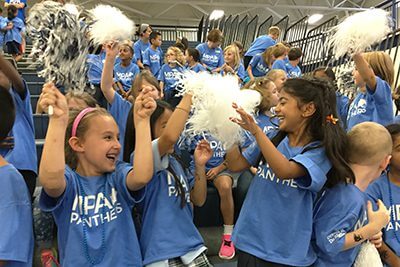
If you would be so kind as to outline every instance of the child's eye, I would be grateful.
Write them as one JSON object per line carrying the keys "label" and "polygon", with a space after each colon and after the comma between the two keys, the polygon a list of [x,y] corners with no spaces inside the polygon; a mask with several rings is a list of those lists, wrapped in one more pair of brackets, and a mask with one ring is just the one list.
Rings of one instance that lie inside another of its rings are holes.
{"label": "child's eye", "polygon": [[106,141],[107,140],[111,140],[112,138],[112,136],[108,135],[110,136],[105,136]]}

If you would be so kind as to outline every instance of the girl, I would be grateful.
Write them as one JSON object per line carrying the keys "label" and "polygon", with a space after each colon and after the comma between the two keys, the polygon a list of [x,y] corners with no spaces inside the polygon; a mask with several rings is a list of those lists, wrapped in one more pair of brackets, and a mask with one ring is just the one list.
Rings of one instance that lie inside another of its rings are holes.
{"label": "girl", "polygon": [[271,53],[272,51],[272,47],[268,47],[262,54],[258,54],[254,56],[251,60],[247,69],[248,74],[250,78],[253,82],[255,77],[261,77],[266,75],[271,68],[272,67],[273,57]]}
{"label": "girl", "polygon": [[18,9],[14,5],[10,5],[7,9],[8,14],[7,15],[8,20],[7,23],[10,28],[5,34],[4,42],[5,42],[7,49],[7,53],[11,54],[15,60],[17,62],[23,58],[22,52],[22,46],[23,41],[22,39],[22,35],[25,29],[24,23],[21,19],[17,17]]}
{"label": "girl", "polygon": [[277,89],[278,93],[282,90],[284,82],[288,79],[287,78],[286,72],[280,69],[274,69],[272,70],[271,70],[267,73],[266,78],[273,81]]}
{"label": "girl", "polygon": [[185,51],[185,55],[188,69],[197,73],[201,71],[206,71],[205,67],[199,62],[200,58],[200,55],[198,50],[193,48],[189,48]]}
{"label": "girl", "polygon": [[239,81],[239,83],[244,83],[243,82],[246,78],[246,73],[243,65],[240,61],[240,58],[239,53],[237,47],[233,45],[228,45],[224,50],[224,59],[225,63],[222,65],[221,70],[221,74],[224,75],[228,74],[237,76]]}
{"label": "girl", "polygon": [[221,67],[223,64],[224,59],[223,58],[223,52],[220,46],[223,40],[223,36],[222,32],[218,29],[213,29],[208,33],[207,38],[207,42],[197,45],[196,49],[200,52],[200,60],[203,65],[208,71],[217,73],[221,71]]}
{"label": "girl", "polygon": [[[118,127],[114,120],[103,108],[88,108],[74,113],[68,118],[69,114],[65,98],[53,84],[47,83],[43,89],[44,94],[42,101],[44,106],[53,105],[54,113],[50,118],[49,126],[44,146],[39,172],[40,181],[44,189],[40,197],[40,206],[45,211],[51,211],[58,227],[58,240],[61,262],[61,266],[112,266],[142,266],[140,250],[131,215],[132,207],[143,199],[144,190],[141,190],[149,181],[153,172],[150,129],[150,123],[149,119],[156,106],[148,91],[144,91],[135,99],[134,116],[135,125],[138,130],[136,136],[140,142],[136,142],[136,150],[141,156],[134,159],[135,169],[129,163],[122,163],[117,160],[121,148],[118,138]],[[118,244],[118,248],[112,248],[113,244]]]}
{"label": "girl", "polygon": [[400,128],[400,124],[391,124],[386,127],[391,135],[393,144],[392,156],[388,170],[377,180],[368,187],[367,192],[370,199],[375,202],[379,199],[381,199],[390,212],[390,220],[388,225],[383,229],[383,240],[382,247],[378,249],[384,262],[390,266],[400,266],[400,236],[398,224],[399,219],[398,216],[398,211],[400,204]]}
{"label": "girl", "polygon": [[353,72],[354,82],[360,89],[350,106],[347,118],[347,130],[349,130],[355,125],[364,121],[373,121],[383,125],[391,124],[393,120],[393,106],[391,92],[391,85],[393,84],[394,76],[394,70],[393,63],[388,54],[378,51],[365,53],[357,53],[352,56],[355,64],[355,68]]}
{"label": "girl", "polygon": [[141,24],[138,31],[136,33],[139,37],[139,39],[135,42],[133,47],[134,51],[134,62],[138,65],[140,69],[144,69],[143,61],[143,57],[142,56],[144,53],[150,46],[149,38],[152,31],[152,28],[147,24]]}
{"label": "girl", "polygon": [[274,46],[273,47],[271,53],[274,58],[274,61],[271,68],[274,69],[280,69],[286,72],[286,63],[285,59],[287,58],[288,49],[284,44],[280,43],[279,43]]}
{"label": "girl", "polygon": [[119,52],[119,58],[122,60],[114,66],[114,71],[116,87],[117,91],[123,96],[126,97],[128,92],[132,88],[132,83],[136,76],[140,71],[138,66],[132,61],[133,55],[133,48],[127,43],[123,43],[125,44],[120,45]]}
{"label": "girl", "polygon": [[262,131],[253,118],[241,108],[234,104],[233,106],[240,115],[240,119],[231,119],[253,135],[256,141],[241,155],[238,149],[227,154],[228,167],[233,171],[239,171],[248,168],[252,165],[259,167],[257,173],[253,179],[244,203],[233,234],[233,241],[239,250],[238,266],[309,266],[317,259],[311,245],[313,201],[325,183],[328,175],[329,179],[338,179],[338,177],[349,177],[349,171],[342,156],[345,150],[345,132],[335,123],[336,111],[334,90],[328,84],[316,80],[292,79],[285,82],[280,94],[279,102],[275,109],[276,115],[279,120],[279,132],[270,140]]}
{"label": "girl", "polygon": [[169,47],[165,56],[165,64],[161,68],[158,78],[160,83],[160,87],[163,93],[163,98],[169,103],[175,107],[179,102],[180,98],[175,97],[176,92],[176,88],[179,80],[182,76],[184,71],[185,60],[184,56],[182,52],[179,48],[175,47]]}
{"label": "girl", "polygon": [[[211,158],[212,151],[207,143],[203,141],[199,143],[194,154],[195,162],[195,169],[194,176],[185,172],[174,152],[174,147],[183,129],[191,108],[191,96],[186,94],[173,112],[171,106],[164,102],[158,102],[158,106],[151,118],[151,130],[153,139],[154,171],[153,177],[146,189],[146,195],[140,207],[142,211],[142,226],[140,236],[140,241],[143,257],[143,266],[211,266],[205,254],[206,248],[200,235],[193,222],[193,210],[191,202],[197,206],[202,206],[205,201],[207,192],[205,169],[205,164]],[[135,141],[131,145],[125,144],[123,154],[128,155],[135,146]],[[137,127],[126,127],[133,131],[132,135],[125,139],[126,142],[133,141]],[[135,148],[135,155],[141,158],[140,154]],[[140,139],[136,138],[136,142]]]}

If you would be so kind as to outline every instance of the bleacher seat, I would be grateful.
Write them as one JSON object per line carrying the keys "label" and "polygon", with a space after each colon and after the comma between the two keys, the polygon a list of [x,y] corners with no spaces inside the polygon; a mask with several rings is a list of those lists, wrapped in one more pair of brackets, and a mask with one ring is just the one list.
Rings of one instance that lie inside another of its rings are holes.
{"label": "bleacher seat", "polygon": [[41,82],[28,82],[27,85],[31,95],[40,95],[43,87],[43,83]]}
{"label": "bleacher seat", "polygon": [[36,108],[38,100],[39,100],[39,95],[31,95],[31,99],[30,99],[32,107],[33,113],[35,113]]}
{"label": "bleacher seat", "polygon": [[47,114],[34,114],[33,117],[35,133],[35,139],[44,139],[48,128],[49,118]]}
{"label": "bleacher seat", "polygon": [[22,73],[22,75],[23,79],[27,82],[40,82],[44,83],[44,78],[40,77],[38,77],[36,73]]}

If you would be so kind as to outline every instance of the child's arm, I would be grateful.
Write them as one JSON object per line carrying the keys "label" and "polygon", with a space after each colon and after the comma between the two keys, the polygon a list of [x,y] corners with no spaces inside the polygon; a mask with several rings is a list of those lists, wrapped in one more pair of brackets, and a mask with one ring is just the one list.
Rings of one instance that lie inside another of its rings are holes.
{"label": "child's arm", "polygon": [[232,121],[236,123],[244,129],[250,132],[255,138],[260,149],[262,154],[267,162],[278,178],[282,179],[293,179],[305,176],[307,173],[305,169],[299,164],[286,158],[275,146],[268,137],[264,134],[262,130],[256,123],[253,117],[235,104],[233,106],[236,110],[239,115],[240,115],[241,119],[230,118]]}
{"label": "child's arm", "polygon": [[253,81],[255,79],[252,72],[252,67],[249,63],[249,66],[247,68],[247,72],[249,76],[251,81]]}
{"label": "child's arm", "polygon": [[5,59],[1,54],[0,56],[0,69],[9,80],[11,83],[13,87],[22,99],[25,99],[26,95],[27,92],[22,78],[19,74],[17,70],[13,67],[9,61]]}
{"label": "child's arm", "polygon": [[134,126],[136,130],[136,137],[135,154],[138,155],[134,157],[133,166],[133,170],[128,174],[126,182],[129,190],[136,191],[142,188],[149,182],[153,175],[154,166],[153,165],[153,159],[151,139],[150,118],[156,107],[156,103],[149,92],[145,87],[135,100],[134,109]]}
{"label": "child's arm", "polygon": [[207,180],[211,180],[215,178],[216,176],[217,175],[223,171],[227,169],[225,161],[219,165],[215,167],[210,169],[206,174],[207,178]]}
{"label": "child's arm", "polygon": [[164,98],[164,82],[163,81],[159,81],[160,91],[161,89],[161,95],[160,93],[161,98]]}
{"label": "child's arm", "polygon": [[375,91],[376,87],[376,78],[374,73],[372,69],[364,58],[361,53],[357,53],[353,55],[353,59],[356,67],[360,75],[368,87],[371,91]]}
{"label": "child's arm", "polygon": [[158,144],[159,152],[161,157],[171,150],[179,138],[180,135],[183,130],[191,109],[192,101],[192,96],[188,94],[185,94],[182,99],[178,105],[175,109],[168,121],[167,125],[159,139]]}
{"label": "child's arm", "polygon": [[193,189],[191,191],[191,199],[192,203],[196,206],[202,206],[205,202],[207,195],[207,181],[205,171],[205,166],[208,161],[212,156],[213,151],[210,146],[206,140],[202,140],[197,146],[194,153],[195,167],[195,180]]}
{"label": "child's arm", "polygon": [[400,266],[400,257],[396,255],[393,250],[389,247],[387,246],[385,242],[384,243],[383,241],[381,246],[377,248],[380,255],[382,261],[388,265],[394,267]]}
{"label": "child's arm", "polygon": [[103,69],[102,71],[101,82],[101,89],[108,103],[112,104],[114,100],[115,95],[115,91],[113,88],[113,74],[115,59],[118,54],[118,42],[114,42],[112,43],[108,43],[106,46],[106,56]]}
{"label": "child's arm", "polygon": [[53,198],[59,197],[64,191],[66,187],[66,182],[64,177],[65,167],[65,162],[64,145],[66,130],[68,122],[68,106],[64,95],[51,83],[48,83],[43,86],[41,104],[46,110],[50,104],[53,108],[53,114],[50,118],[41,160],[39,168],[39,179],[46,193]]}

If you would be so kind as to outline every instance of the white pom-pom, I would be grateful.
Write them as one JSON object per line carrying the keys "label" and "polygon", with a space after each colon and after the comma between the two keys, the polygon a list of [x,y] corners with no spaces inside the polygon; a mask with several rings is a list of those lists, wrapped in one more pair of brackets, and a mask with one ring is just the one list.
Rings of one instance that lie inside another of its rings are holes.
{"label": "white pom-pom", "polygon": [[351,55],[352,53],[363,52],[370,48],[374,44],[379,42],[388,34],[392,31],[393,21],[387,12],[381,9],[371,9],[361,12],[360,12],[348,17],[338,25],[332,29],[334,33],[329,42],[329,45],[333,47],[333,53],[337,59],[349,52]]}
{"label": "white pom-pom", "polygon": [[94,21],[93,25],[91,27],[91,35],[93,39],[96,44],[102,44],[108,41],[113,40],[117,40],[121,41],[126,40],[132,38],[135,31],[135,26],[134,22],[127,17],[118,9],[114,7],[107,5],[99,5],[94,8],[90,12]]}
{"label": "white pom-pom", "polygon": [[364,242],[361,246],[360,250],[355,261],[353,266],[356,267],[381,267],[383,266],[378,252],[374,245],[369,242]]}
{"label": "white pom-pom", "polygon": [[212,75],[205,72],[199,73],[194,73],[190,72],[185,74],[186,78],[183,81],[183,91],[192,94],[193,109],[193,113],[188,122],[187,134],[194,135],[206,133],[211,135],[220,141],[227,149],[236,143],[241,141],[243,137],[243,130],[237,125],[229,120],[230,117],[237,117],[237,113],[232,107],[232,103],[235,102],[242,107],[249,113],[254,113],[255,108],[261,102],[261,97],[258,92],[251,90],[240,90],[238,83],[237,77],[233,76],[228,76]]}
{"label": "white pom-pom", "polygon": [[68,3],[64,5],[64,9],[70,13],[71,14],[77,16],[79,16],[80,12],[78,6],[74,4]]}

